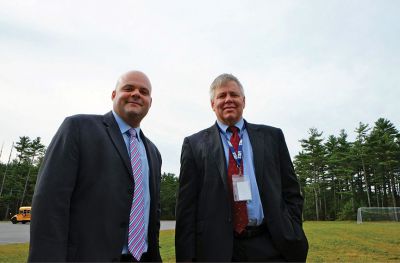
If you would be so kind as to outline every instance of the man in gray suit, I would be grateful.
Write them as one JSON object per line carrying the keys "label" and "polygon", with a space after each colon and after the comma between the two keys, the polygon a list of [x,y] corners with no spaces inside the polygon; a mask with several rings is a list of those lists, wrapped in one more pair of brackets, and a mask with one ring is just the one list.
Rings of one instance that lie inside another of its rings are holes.
{"label": "man in gray suit", "polygon": [[308,243],[302,228],[302,210],[303,200],[282,131],[273,127],[248,123],[242,116],[245,103],[243,87],[237,78],[229,74],[222,74],[214,80],[210,87],[211,106],[217,117],[216,123],[210,127],[184,139],[181,156],[181,164],[176,215],[176,261],[224,261],[306,261]]}
{"label": "man in gray suit", "polygon": [[140,127],[141,121],[147,114],[152,102],[151,94],[152,88],[148,77],[140,71],[129,71],[120,77],[112,94],[113,110],[105,115],[77,115],[66,118],[50,144],[39,172],[33,199],[29,257],[27,261],[89,261],[93,262],[106,261],[161,261],[159,249],[161,156],[157,148],[144,134]]}

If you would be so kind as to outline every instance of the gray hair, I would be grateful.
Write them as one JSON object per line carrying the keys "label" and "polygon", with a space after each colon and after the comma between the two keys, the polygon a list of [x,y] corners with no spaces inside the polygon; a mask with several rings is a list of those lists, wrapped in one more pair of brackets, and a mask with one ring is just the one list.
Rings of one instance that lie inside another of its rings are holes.
{"label": "gray hair", "polygon": [[243,96],[244,96],[244,90],[242,85],[238,79],[234,76],[231,74],[224,73],[224,74],[219,75],[212,83],[209,90],[210,94],[210,98],[211,102],[214,98],[215,96],[215,90],[220,87],[226,85],[228,82],[233,81],[237,83]]}

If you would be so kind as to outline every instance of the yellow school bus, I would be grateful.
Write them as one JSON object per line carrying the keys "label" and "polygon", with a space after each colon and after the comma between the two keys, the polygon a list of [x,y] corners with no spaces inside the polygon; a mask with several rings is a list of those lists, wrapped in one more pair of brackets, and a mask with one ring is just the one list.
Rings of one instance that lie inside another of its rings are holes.
{"label": "yellow school bus", "polygon": [[29,206],[19,207],[19,213],[14,215],[11,219],[10,219],[13,224],[20,222],[23,224],[27,223],[25,222],[30,222],[31,218],[31,207]]}

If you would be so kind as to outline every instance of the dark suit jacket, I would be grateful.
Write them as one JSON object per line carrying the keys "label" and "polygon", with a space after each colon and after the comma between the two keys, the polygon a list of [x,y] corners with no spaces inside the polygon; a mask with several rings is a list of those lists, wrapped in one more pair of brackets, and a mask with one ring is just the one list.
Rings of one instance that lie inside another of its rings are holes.
{"label": "dark suit jacket", "polygon": [[[32,219],[30,227],[30,248],[28,261],[112,261],[119,260],[126,236],[134,186],[133,176],[127,149],[113,114],[109,112],[103,116],[99,115],[78,115],[66,118],[56,134],[48,148],[38,176],[32,206]],[[144,143],[149,164],[149,181],[151,199],[148,234],[148,253],[150,261],[161,261],[158,238],[160,223],[160,213],[159,200],[161,168],[161,156],[155,145],[141,133],[140,135]]]}
{"label": "dark suit jacket", "polygon": [[[176,261],[194,260],[201,261],[231,261],[233,249],[233,228],[232,215],[227,183],[227,167],[220,135],[216,124],[211,127],[184,139],[181,157],[181,165],[176,215]],[[260,125],[246,123],[247,130],[253,150],[255,175],[263,208],[265,222],[273,242],[285,258],[290,261],[305,261],[308,249],[308,243],[302,228],[302,211],[303,199],[300,193],[299,186],[281,129]]]}

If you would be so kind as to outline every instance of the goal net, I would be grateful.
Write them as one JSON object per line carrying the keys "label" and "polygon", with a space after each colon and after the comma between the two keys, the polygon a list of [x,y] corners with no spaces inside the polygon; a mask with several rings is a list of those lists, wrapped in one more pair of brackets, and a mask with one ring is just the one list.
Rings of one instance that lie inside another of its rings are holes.
{"label": "goal net", "polygon": [[400,222],[400,207],[359,207],[357,213],[357,224],[360,224],[364,222],[385,221],[389,221]]}

